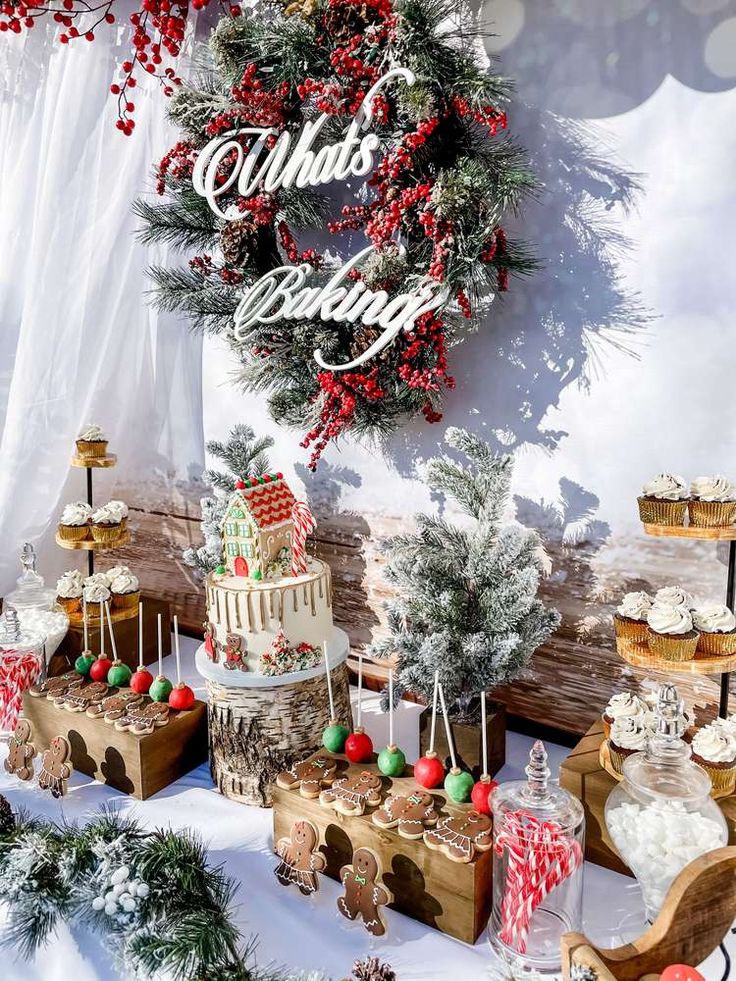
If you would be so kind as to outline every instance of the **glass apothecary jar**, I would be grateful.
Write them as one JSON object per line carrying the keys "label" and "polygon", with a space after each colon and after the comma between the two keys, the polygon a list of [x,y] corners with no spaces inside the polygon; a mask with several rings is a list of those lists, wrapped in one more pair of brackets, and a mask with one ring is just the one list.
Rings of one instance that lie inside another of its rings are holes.
{"label": "glass apothecary jar", "polygon": [[711,781],[707,773],[690,759],[692,749],[681,739],[688,725],[683,704],[674,685],[666,684],[660,687],[656,709],[656,727],[645,751],[632,754],[623,764],[624,780],[609,795],[605,809],[605,821],[611,840],[640,885],[648,919],[652,922],[659,913],[670,885],[682,869],[700,855],[727,844],[728,828],[722,812],[710,796]]}
{"label": "glass apothecary jar", "polygon": [[43,652],[44,639],[40,634],[27,631],[21,626],[17,612],[11,606],[6,606],[0,624],[0,738],[10,736],[14,730],[22,705],[23,692],[44,676],[45,666]]}
{"label": "glass apothecary jar", "polygon": [[5,598],[5,604],[14,608],[17,612],[21,627],[31,634],[39,634],[43,637],[45,662],[47,665],[69,630],[69,619],[66,613],[56,602],[56,593],[54,589],[46,587],[44,578],[38,573],[36,567],[37,561],[35,551],[30,543],[25,543],[20,557],[22,572],[16,581],[18,586]]}
{"label": "glass apothecary jar", "polygon": [[537,741],[532,748],[526,772],[527,780],[502,784],[490,795],[493,818],[493,906],[488,930],[491,943],[498,953],[538,972],[558,973],[561,969],[560,942],[564,932],[581,930],[585,814],[580,802],[551,780],[544,743]]}

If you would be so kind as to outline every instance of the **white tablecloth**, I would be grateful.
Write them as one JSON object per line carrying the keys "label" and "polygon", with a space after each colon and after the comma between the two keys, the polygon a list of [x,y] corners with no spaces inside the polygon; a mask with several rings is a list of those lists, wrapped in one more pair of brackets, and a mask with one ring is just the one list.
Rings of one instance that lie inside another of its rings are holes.
{"label": "white tablecloth", "polygon": [[[245,938],[258,938],[257,957],[260,964],[272,963],[295,970],[320,970],[335,980],[349,975],[353,959],[374,954],[391,963],[401,981],[474,981],[486,978],[495,958],[484,935],[471,947],[388,909],[389,934],[381,940],[371,940],[361,926],[350,924],[335,911],[339,885],[321,876],[318,898],[305,900],[297,891],[284,889],[273,876],[272,815],[269,809],[252,808],[226,800],[214,788],[205,764],[145,802],[138,802],[75,772],[68,795],[61,803],[0,771],[0,789],[15,810],[21,807],[50,818],[84,821],[103,803],[113,803],[126,813],[134,813],[147,827],[197,828],[210,849],[211,862],[224,863],[227,873],[238,882],[236,920]],[[0,953],[3,981],[96,981],[118,978],[102,944],[86,930],[70,931],[62,925],[51,947],[39,953],[34,963],[14,962],[7,952]],[[610,947],[632,939],[631,926],[642,923],[642,906],[636,884],[630,878],[585,863],[585,931],[593,941]],[[507,762],[500,774],[501,779],[521,779],[532,740],[510,732],[507,738]],[[397,739],[411,759],[418,755],[416,717],[419,707],[406,705],[397,718]],[[377,746],[386,743],[386,718],[378,714],[376,696],[370,694],[364,702],[364,723]],[[719,981],[724,969],[723,955],[716,951],[702,969],[709,981]],[[548,743],[551,769],[555,772],[568,750]],[[181,644],[185,662],[191,665],[195,643],[186,640]],[[185,679],[204,697],[202,682],[191,670]],[[166,670],[173,675],[173,663]]]}

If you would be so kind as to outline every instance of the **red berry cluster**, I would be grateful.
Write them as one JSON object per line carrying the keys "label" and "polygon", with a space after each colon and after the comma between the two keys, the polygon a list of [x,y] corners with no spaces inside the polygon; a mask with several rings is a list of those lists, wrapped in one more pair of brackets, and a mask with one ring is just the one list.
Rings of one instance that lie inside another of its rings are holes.
{"label": "red berry cluster", "polygon": [[455,385],[455,379],[447,374],[447,360],[444,324],[440,316],[432,311],[419,316],[413,331],[404,335],[403,346],[400,351],[398,374],[402,381],[410,388],[423,390],[427,392],[439,392],[442,386],[452,389]]}
{"label": "red berry cluster", "polygon": [[293,263],[305,262],[311,264],[314,269],[319,269],[322,264],[322,256],[313,249],[299,251],[296,240],[286,222],[282,220],[278,224],[277,228],[281,244],[290,262]]}
{"label": "red berry cluster", "polygon": [[95,38],[94,30],[102,23],[115,24],[115,17],[111,12],[114,0],[110,0],[97,4],[76,0],[62,0],[60,7],[43,0],[6,0],[0,3],[0,32],[10,31],[17,34],[33,28],[38,18],[51,13],[54,21],[67,29],[59,37],[60,43],[67,44],[72,40],[83,39],[91,43]]}
{"label": "red berry cluster", "polygon": [[499,292],[507,291],[509,278],[508,269],[502,262],[507,251],[507,237],[505,231],[500,227],[496,227],[486,244],[481,254],[481,259],[484,263],[489,264],[495,261],[498,265],[497,278],[497,287]]}
{"label": "red berry cluster", "polygon": [[163,195],[166,190],[166,184],[167,178],[177,181],[184,181],[191,177],[197,155],[196,148],[191,141],[186,140],[177,142],[161,159],[157,169],[157,183],[156,187],[158,195]]}
{"label": "red berry cluster", "polygon": [[369,402],[378,402],[385,396],[385,392],[380,386],[378,379],[379,370],[377,367],[366,373],[350,372],[339,373],[321,372],[317,375],[318,391],[313,400],[321,399],[321,408],[318,423],[309,430],[299,445],[305,449],[313,444],[312,451],[308,465],[310,470],[315,471],[322,453],[330,440],[335,440],[353,422],[359,398]]}
{"label": "red berry cluster", "polygon": [[216,136],[245,123],[257,127],[283,129],[286,123],[289,112],[288,98],[291,86],[285,82],[272,89],[266,88],[262,80],[257,77],[258,66],[252,63],[246,66],[240,82],[231,88],[231,95],[235,105],[227,111],[220,113],[208,122],[205,132],[210,136]]}
{"label": "red berry cluster", "polygon": [[485,105],[474,109],[468,100],[455,94],[452,98],[452,104],[458,115],[464,118],[470,118],[486,128],[490,135],[496,135],[499,128],[506,129],[507,125],[507,118],[506,113],[491,105]]}

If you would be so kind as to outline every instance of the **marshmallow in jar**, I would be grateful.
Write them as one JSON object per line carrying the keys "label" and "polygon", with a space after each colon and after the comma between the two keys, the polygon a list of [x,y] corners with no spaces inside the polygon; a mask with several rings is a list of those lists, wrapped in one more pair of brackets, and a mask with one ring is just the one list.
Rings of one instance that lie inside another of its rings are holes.
{"label": "marshmallow in jar", "polygon": [[610,794],[605,806],[605,823],[615,847],[636,878],[641,889],[648,919],[653,920],[660,911],[670,885],[684,867],[700,855],[727,844],[728,830],[724,815],[710,796],[711,780],[705,771],[690,759],[691,749],[681,738],[687,726],[683,703],[674,685],[666,684],[660,687],[656,711],[656,727],[645,751],[633,754],[623,764],[624,780]]}

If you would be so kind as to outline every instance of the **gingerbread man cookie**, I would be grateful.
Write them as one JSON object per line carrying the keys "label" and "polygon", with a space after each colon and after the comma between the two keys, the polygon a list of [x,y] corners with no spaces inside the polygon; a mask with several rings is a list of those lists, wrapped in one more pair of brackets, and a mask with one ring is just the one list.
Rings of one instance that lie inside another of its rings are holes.
{"label": "gingerbread man cookie", "polygon": [[101,702],[106,696],[110,687],[104,682],[91,682],[79,687],[75,686],[70,688],[63,694],[53,698],[54,705],[63,708],[69,712],[80,713]]}
{"label": "gingerbread man cookie", "polygon": [[388,795],[381,808],[373,813],[372,819],[375,824],[382,828],[392,828],[398,826],[398,834],[408,839],[417,839],[421,838],[425,829],[436,825],[438,817],[432,795],[422,790],[418,789],[407,795]]}
{"label": "gingerbread man cookie", "polygon": [[206,621],[203,623],[204,635],[204,646],[205,652],[209,660],[217,663],[218,657],[218,646],[215,636],[215,626],[210,622]]}
{"label": "gingerbread man cookie", "polygon": [[276,776],[276,783],[278,787],[288,790],[299,788],[300,794],[304,797],[310,799],[318,797],[322,789],[330,786],[334,780],[338,762],[327,757],[320,755],[297,763],[289,769],[281,772]]}
{"label": "gingerbread man cookie", "polygon": [[70,671],[62,675],[48,678],[42,683],[33,685],[29,690],[29,694],[34,697],[45,697],[53,700],[62,696],[73,688],[79,688],[84,682],[84,677],[75,671]]}
{"label": "gingerbread man cookie", "polygon": [[106,697],[101,702],[90,705],[86,710],[86,715],[91,718],[98,718],[103,717],[106,722],[111,723],[122,716],[130,705],[138,704],[143,700],[143,695],[130,690],[120,692]]}
{"label": "gingerbread man cookie", "polygon": [[319,886],[317,873],[326,867],[326,857],[317,851],[319,840],[318,830],[309,821],[301,820],[295,822],[292,828],[290,837],[281,839],[276,843],[275,850],[281,861],[275,870],[275,874],[279,882],[283,885],[295,884],[304,895],[309,895],[317,891]]}
{"label": "gingerbread man cookie", "polygon": [[491,817],[472,810],[458,816],[449,816],[442,819],[435,829],[426,831],[423,836],[426,846],[431,849],[443,851],[451,860],[462,863],[471,862],[476,851],[487,851],[492,845],[492,822]]}
{"label": "gingerbread man cookie", "polygon": [[34,776],[33,759],[36,754],[36,749],[30,741],[32,734],[32,725],[27,719],[19,719],[9,742],[8,755],[4,762],[4,767],[7,772],[16,776],[21,780],[25,781],[30,779]]}
{"label": "gingerbread man cookie", "polygon": [[229,670],[236,670],[247,671],[248,669],[244,660],[242,648],[243,638],[236,634],[227,634],[226,639],[225,656],[224,667]]}
{"label": "gingerbread man cookie", "polygon": [[381,877],[381,866],[378,856],[369,848],[359,848],[354,852],[352,864],[343,866],[339,873],[344,889],[344,894],[338,898],[337,905],[339,910],[347,919],[354,920],[360,916],[367,931],[375,936],[382,936],[387,930],[382,908],[393,900],[392,893],[379,881]]}
{"label": "gingerbread man cookie", "polygon": [[129,730],[136,735],[147,735],[153,732],[154,728],[165,726],[169,720],[169,708],[168,704],[149,701],[145,704],[132,704],[127,707],[124,714],[113,719],[105,716],[105,721],[114,722],[115,729],[119,731]]}
{"label": "gingerbread man cookie", "polygon": [[381,800],[382,779],[380,775],[365,770],[357,774],[347,776],[337,780],[331,788],[322,791],[319,796],[320,804],[333,807],[337,812],[350,816],[363,815],[367,806],[377,806]]}
{"label": "gingerbread man cookie", "polygon": [[42,764],[39,776],[39,787],[43,790],[49,790],[54,798],[59,798],[65,795],[67,791],[67,781],[70,777],[73,769],[69,759],[71,755],[71,748],[68,740],[60,736],[56,736],[51,741],[49,749],[45,751],[42,757]]}

